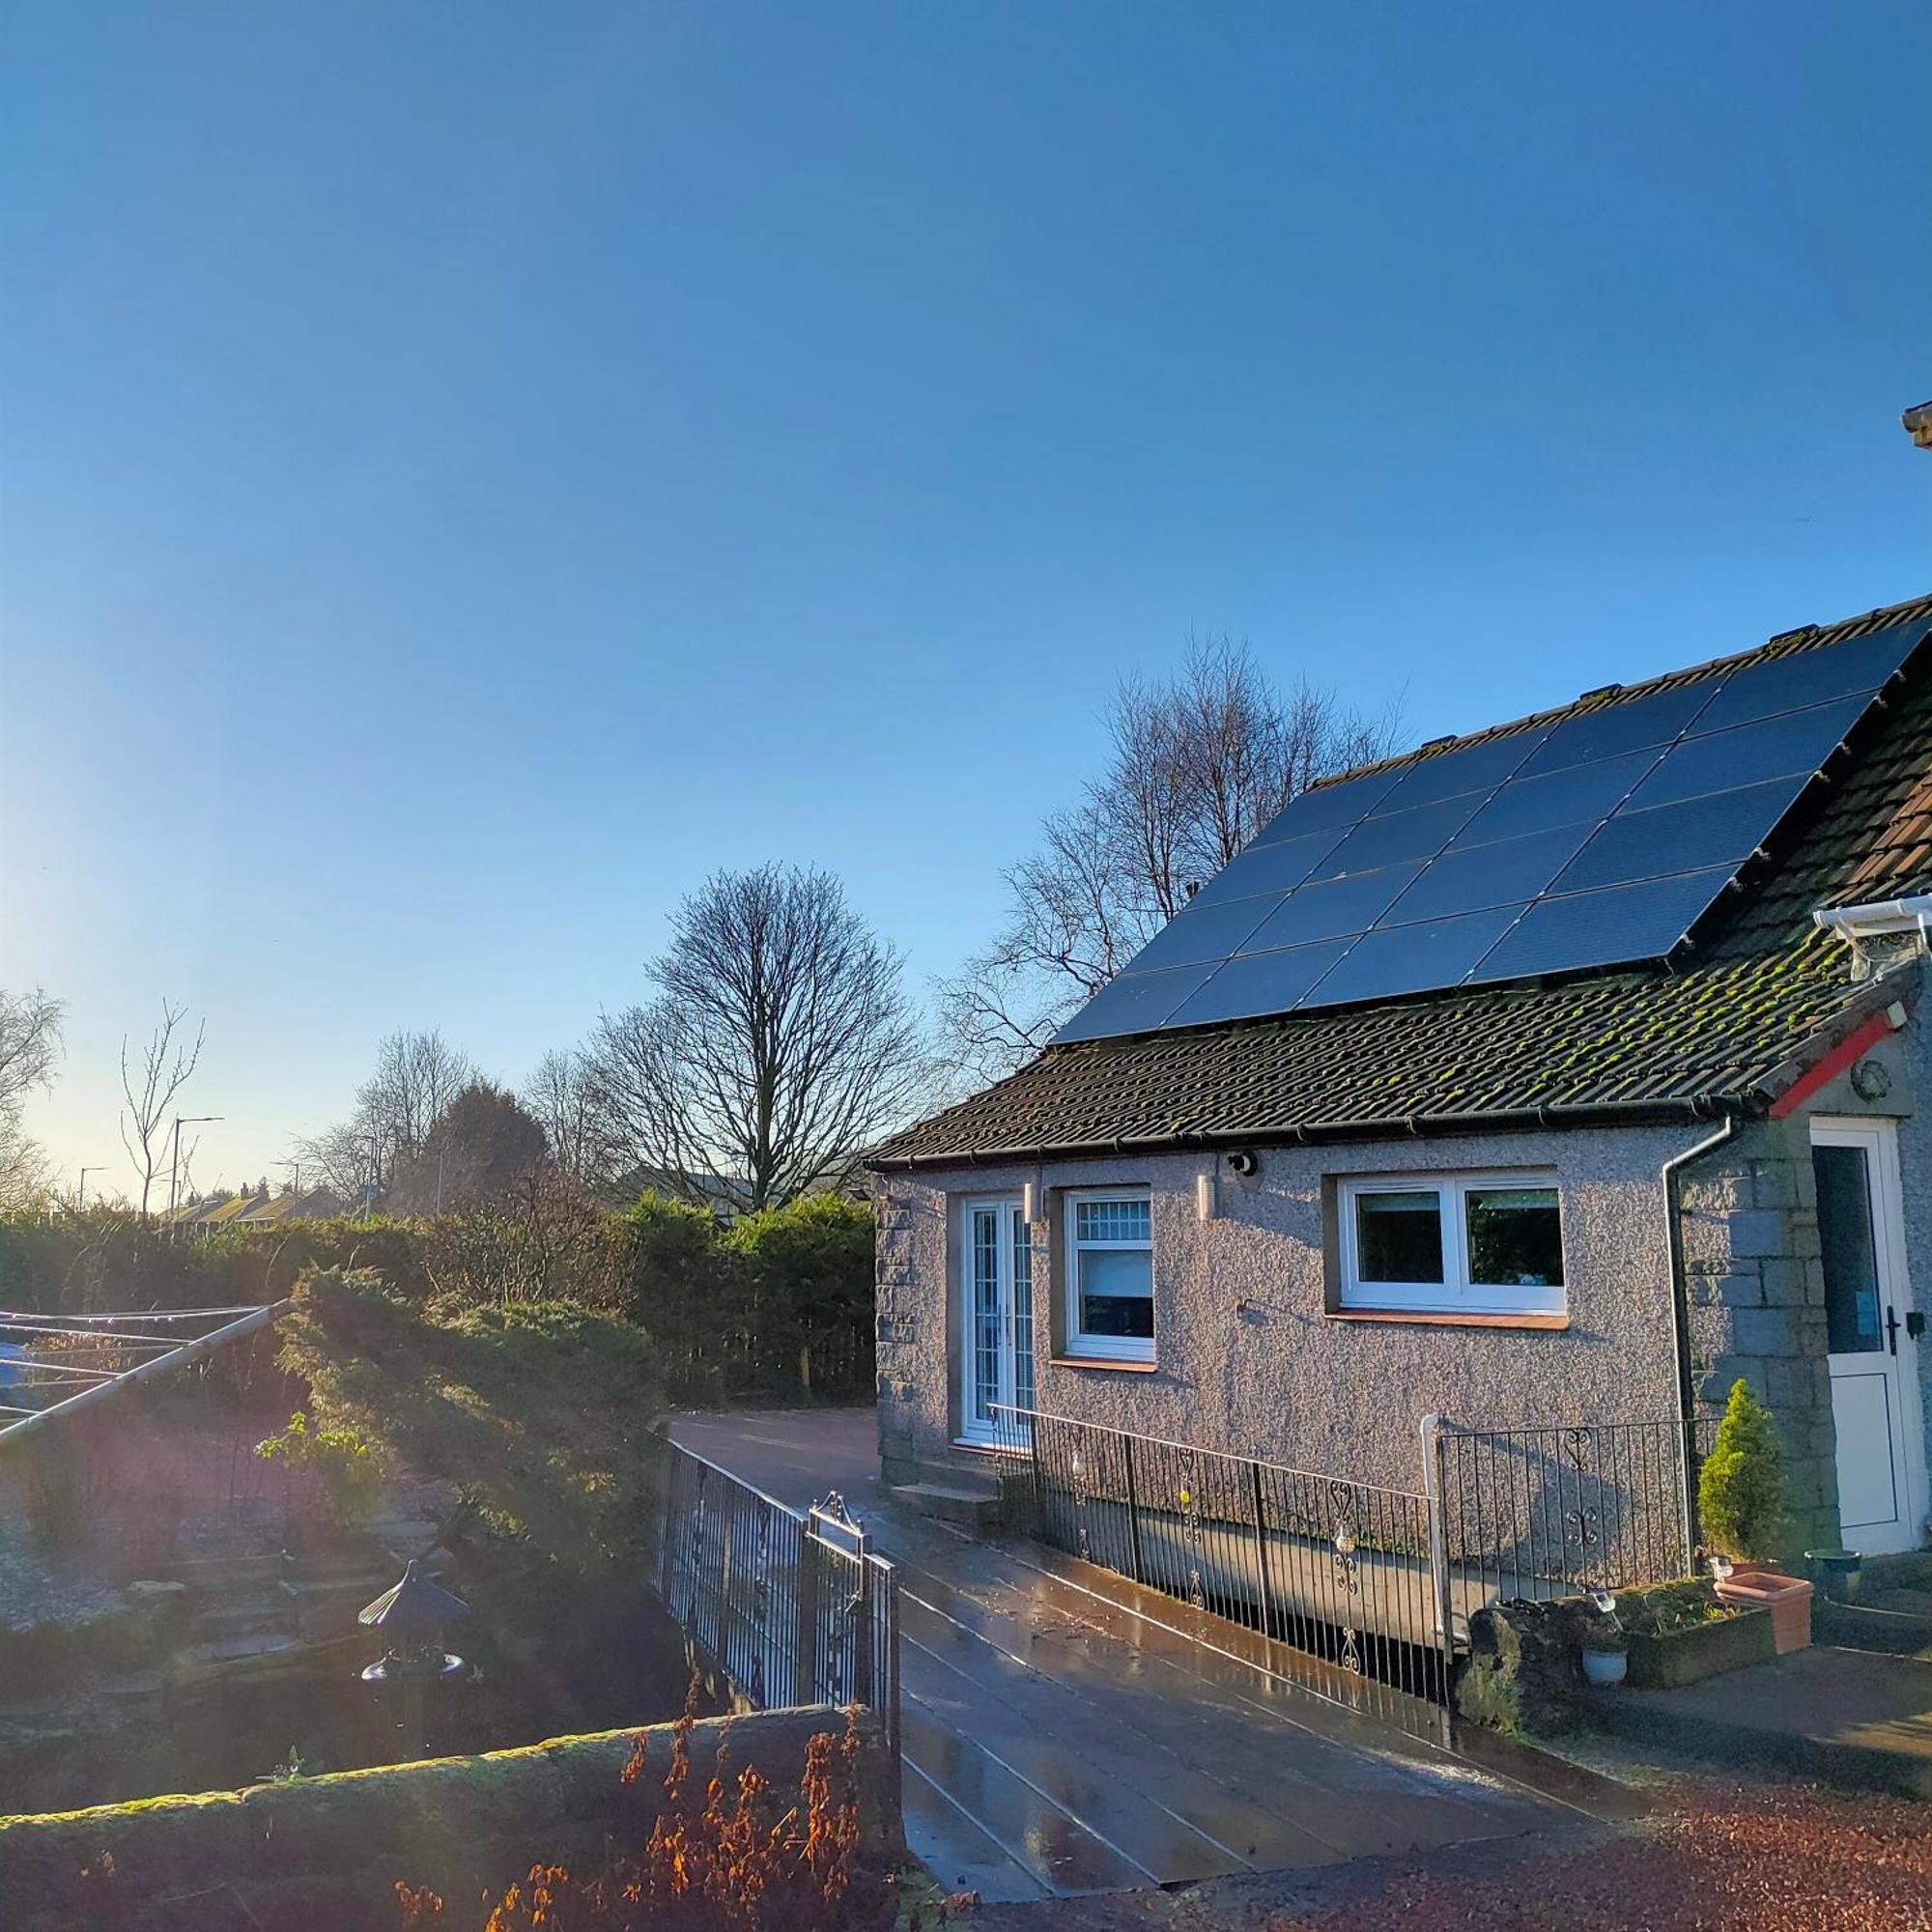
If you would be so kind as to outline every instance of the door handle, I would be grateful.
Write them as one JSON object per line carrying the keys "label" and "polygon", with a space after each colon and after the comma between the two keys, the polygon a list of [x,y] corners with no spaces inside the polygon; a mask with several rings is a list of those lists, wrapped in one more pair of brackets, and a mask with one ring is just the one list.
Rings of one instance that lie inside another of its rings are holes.
{"label": "door handle", "polygon": [[1889,1305],[1887,1311],[1887,1323],[1889,1351],[1894,1357],[1897,1353],[1897,1337],[1900,1324],[1895,1309]]}

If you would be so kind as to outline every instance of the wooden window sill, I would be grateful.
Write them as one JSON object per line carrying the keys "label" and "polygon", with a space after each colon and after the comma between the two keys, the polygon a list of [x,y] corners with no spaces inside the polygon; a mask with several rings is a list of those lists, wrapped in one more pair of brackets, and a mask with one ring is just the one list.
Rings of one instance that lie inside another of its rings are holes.
{"label": "wooden window sill", "polygon": [[1157,1372],[1159,1364],[1153,1360],[1137,1360],[1124,1358],[1071,1355],[1057,1355],[1049,1358],[1049,1367],[1148,1374]]}
{"label": "wooden window sill", "polygon": [[1336,1321],[1420,1324],[1557,1332],[1569,1329],[1572,1324],[1569,1314],[1532,1313],[1472,1313],[1450,1310],[1388,1310],[1343,1308],[1324,1310],[1324,1319]]}

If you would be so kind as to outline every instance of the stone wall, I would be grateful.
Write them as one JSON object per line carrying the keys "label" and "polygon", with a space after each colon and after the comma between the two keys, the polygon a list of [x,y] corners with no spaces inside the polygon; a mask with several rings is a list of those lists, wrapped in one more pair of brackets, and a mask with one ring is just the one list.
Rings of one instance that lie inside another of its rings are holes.
{"label": "stone wall", "polygon": [[[135,1932],[214,1922],[218,1908],[237,1913],[237,1922],[347,1932],[397,1925],[396,1881],[431,1886],[459,1909],[520,1879],[538,1860],[595,1869],[610,1836],[621,1846],[642,1847],[657,1810],[673,1727],[662,1725],[556,1740],[515,1749],[43,1816],[0,1818],[0,1924],[10,1932],[70,1932],[76,1926],[108,1923]],[[812,1735],[844,1727],[839,1713],[810,1709],[699,1721],[692,1738],[692,1764],[701,1782],[725,1748],[729,1768],[756,1767],[781,1795],[796,1788]],[[867,1844],[884,1861],[902,1852],[889,1748],[879,1728],[867,1720],[861,1729],[861,1812]],[[641,1734],[649,1770],[631,1785],[621,1776]],[[112,1857],[111,1890],[80,1874]]]}
{"label": "stone wall", "polygon": [[1787,1452],[1793,1550],[1837,1541],[1836,1474],[1823,1276],[1808,1127],[1803,1114],[1785,1120],[1746,1122],[1731,1142],[1685,1170],[1678,1186],[1688,1296],[1691,1392],[1701,1413],[1719,1413],[1734,1380],[1745,1378],[1774,1412]]}

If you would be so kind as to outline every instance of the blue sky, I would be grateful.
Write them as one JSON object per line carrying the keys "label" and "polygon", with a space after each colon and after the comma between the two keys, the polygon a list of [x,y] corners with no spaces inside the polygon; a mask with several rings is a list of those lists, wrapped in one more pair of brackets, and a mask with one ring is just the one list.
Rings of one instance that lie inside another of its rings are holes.
{"label": "blue sky", "polygon": [[1376,705],[1401,691],[1416,737],[1467,727],[1932,586],[1932,460],[1911,450],[1896,412],[1932,392],[1932,132],[1915,78],[1932,68],[1932,16],[1917,6],[1495,7],[238,5],[18,5],[0,23],[0,986],[43,983],[71,1004],[66,1068],[34,1122],[64,1163],[117,1161],[115,1052],[168,995],[208,1015],[201,1179],[251,1177],[343,1108],[382,1032],[436,1024],[504,1079],[638,994],[669,908],[711,869],[779,858],[833,867],[923,981],[955,967],[998,919],[1001,870],[1100,757],[1099,707],[1119,673],[1171,665],[1191,631],[1244,634],[1268,665]]}

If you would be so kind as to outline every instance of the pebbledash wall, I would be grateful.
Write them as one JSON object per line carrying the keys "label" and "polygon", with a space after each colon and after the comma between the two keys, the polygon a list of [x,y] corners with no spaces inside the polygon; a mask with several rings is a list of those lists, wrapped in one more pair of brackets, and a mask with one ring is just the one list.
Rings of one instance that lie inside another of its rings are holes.
{"label": "pebbledash wall", "polygon": [[[1034,1302],[1038,1406],[1056,1413],[1408,1489],[1422,1487],[1418,1420],[1432,1409],[1465,1427],[1671,1415],[1679,1405],[1664,1161],[1705,1140],[1713,1126],[1602,1129],[1258,1149],[1259,1173],[1242,1180],[1210,1152],[892,1173],[879,1177],[879,1410],[882,1462],[891,1480],[983,1465],[984,1457],[957,1449],[958,1215],[968,1198],[1037,1188]],[[1836,1475],[1822,1262],[1809,1135],[1815,1116],[1896,1120],[1909,1266],[1919,1309],[1932,1309],[1932,1115],[1915,1104],[1932,1081],[1932,1039],[1917,1017],[1863,1056],[1883,1071],[1861,1095],[1847,1069],[1786,1119],[1742,1122],[1729,1141],[1683,1167],[1674,1185],[1683,1245],[1687,1378],[1695,1407],[1714,1415],[1743,1376],[1776,1413],[1790,1464],[1794,1549],[1837,1542]],[[1562,1193],[1570,1325],[1556,1331],[1335,1315],[1331,1182],[1343,1175],[1553,1166]],[[1156,1366],[1153,1371],[1057,1365],[1064,1274],[1058,1201],[1065,1187],[1146,1183],[1154,1207]],[[1932,1343],[1918,1349],[1927,1460],[1932,1463]],[[1216,1213],[1197,1219],[1196,1183],[1203,1172],[1215,1176]]]}
{"label": "pebbledash wall", "polygon": [[[880,1442],[885,1474],[895,1482],[985,1463],[959,1449],[957,1222],[968,1199],[1036,1187],[1034,1306],[1038,1406],[1055,1413],[1410,1490],[1423,1487],[1419,1420],[1432,1410],[1465,1426],[1666,1416],[1676,1408],[1677,1371],[1663,1164],[1711,1130],[1675,1124],[1256,1149],[1259,1172],[1244,1180],[1211,1152],[888,1173],[879,1177],[878,1318]],[[1557,1330],[1335,1314],[1332,1182],[1347,1175],[1553,1167],[1561,1187],[1569,1321]],[[1152,1198],[1156,1365],[1152,1371],[1058,1363],[1063,1297],[1062,1189],[1145,1183]],[[1215,1176],[1215,1213],[1197,1217],[1197,1179]]]}

